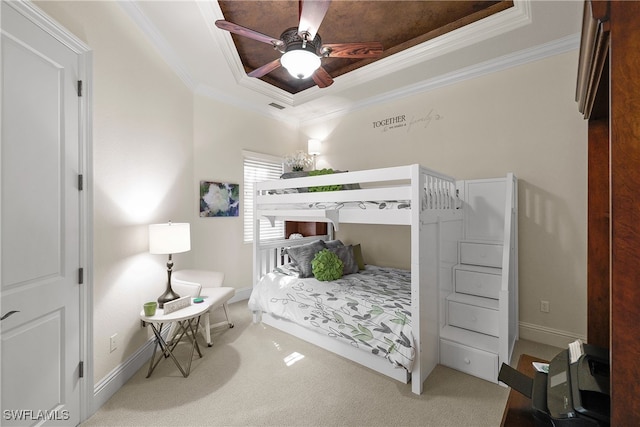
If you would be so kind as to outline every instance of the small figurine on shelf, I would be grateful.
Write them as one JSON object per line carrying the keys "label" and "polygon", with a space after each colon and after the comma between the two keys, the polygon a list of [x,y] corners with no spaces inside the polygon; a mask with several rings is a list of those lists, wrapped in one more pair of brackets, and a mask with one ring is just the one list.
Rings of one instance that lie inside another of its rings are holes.
{"label": "small figurine on shelf", "polygon": [[285,165],[289,167],[294,171],[303,171],[305,167],[309,167],[313,164],[313,160],[311,156],[307,153],[301,150],[299,150],[294,153],[286,156],[285,159]]}

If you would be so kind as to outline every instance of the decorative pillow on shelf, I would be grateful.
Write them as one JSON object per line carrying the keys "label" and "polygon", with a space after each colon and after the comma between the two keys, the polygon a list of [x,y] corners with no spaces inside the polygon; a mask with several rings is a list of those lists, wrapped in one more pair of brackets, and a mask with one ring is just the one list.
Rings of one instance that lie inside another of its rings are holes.
{"label": "decorative pillow on shelf", "polygon": [[293,246],[286,249],[287,254],[296,265],[298,269],[300,278],[312,277],[313,273],[311,263],[317,253],[326,248],[324,241],[318,240],[298,246]]}
{"label": "decorative pillow on shelf", "polygon": [[330,250],[325,248],[316,254],[312,262],[312,271],[315,278],[320,281],[330,281],[339,279],[343,274],[343,265],[341,260],[335,253]]}
{"label": "decorative pillow on shelf", "polygon": [[333,248],[329,248],[329,250],[335,253],[341,261],[343,265],[343,269],[342,274],[344,275],[356,273],[359,271],[358,265],[354,256],[353,247],[350,245],[346,246],[338,246]]}

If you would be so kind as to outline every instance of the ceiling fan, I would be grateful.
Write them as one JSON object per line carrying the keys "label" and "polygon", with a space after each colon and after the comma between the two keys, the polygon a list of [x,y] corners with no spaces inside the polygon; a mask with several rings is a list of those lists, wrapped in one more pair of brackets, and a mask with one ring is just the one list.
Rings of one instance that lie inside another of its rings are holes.
{"label": "ceiling fan", "polygon": [[299,0],[299,27],[292,27],[283,31],[278,39],[225,20],[218,20],[214,23],[218,28],[265,43],[271,44],[274,49],[282,53],[281,57],[262,66],[248,73],[249,76],[259,78],[282,66],[295,78],[304,79],[311,77],[320,88],[328,87],[333,83],[333,79],[321,65],[321,58],[348,58],[355,59],[379,57],[382,53],[383,47],[380,42],[364,42],[323,44],[318,31],[332,0]]}

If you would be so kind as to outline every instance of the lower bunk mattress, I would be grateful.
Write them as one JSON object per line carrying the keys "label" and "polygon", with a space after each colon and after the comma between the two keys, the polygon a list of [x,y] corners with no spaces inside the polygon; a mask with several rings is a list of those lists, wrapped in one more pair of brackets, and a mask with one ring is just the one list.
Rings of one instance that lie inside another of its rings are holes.
{"label": "lower bunk mattress", "polygon": [[352,346],[386,359],[392,364],[411,372],[416,352],[411,327],[411,271],[367,265],[365,269],[333,281],[320,281],[314,278],[300,278],[288,271],[285,266],[265,275],[253,289],[248,304],[250,311],[266,313],[293,322],[310,330],[348,343]]}

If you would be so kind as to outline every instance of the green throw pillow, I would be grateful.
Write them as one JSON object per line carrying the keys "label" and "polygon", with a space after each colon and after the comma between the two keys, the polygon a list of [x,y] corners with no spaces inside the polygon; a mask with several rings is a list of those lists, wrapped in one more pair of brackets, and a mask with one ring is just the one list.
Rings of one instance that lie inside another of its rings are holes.
{"label": "green throw pillow", "polygon": [[332,281],[341,278],[343,273],[343,263],[335,253],[327,249],[324,249],[317,253],[311,263],[313,274],[317,280],[324,281]]}
{"label": "green throw pillow", "polygon": [[[338,184],[337,185],[317,186],[309,187],[308,190],[310,192],[316,192],[337,191],[342,190],[342,185]],[[309,171],[309,176],[315,176],[331,174],[335,172],[333,169],[329,169],[325,168],[325,169]]]}

